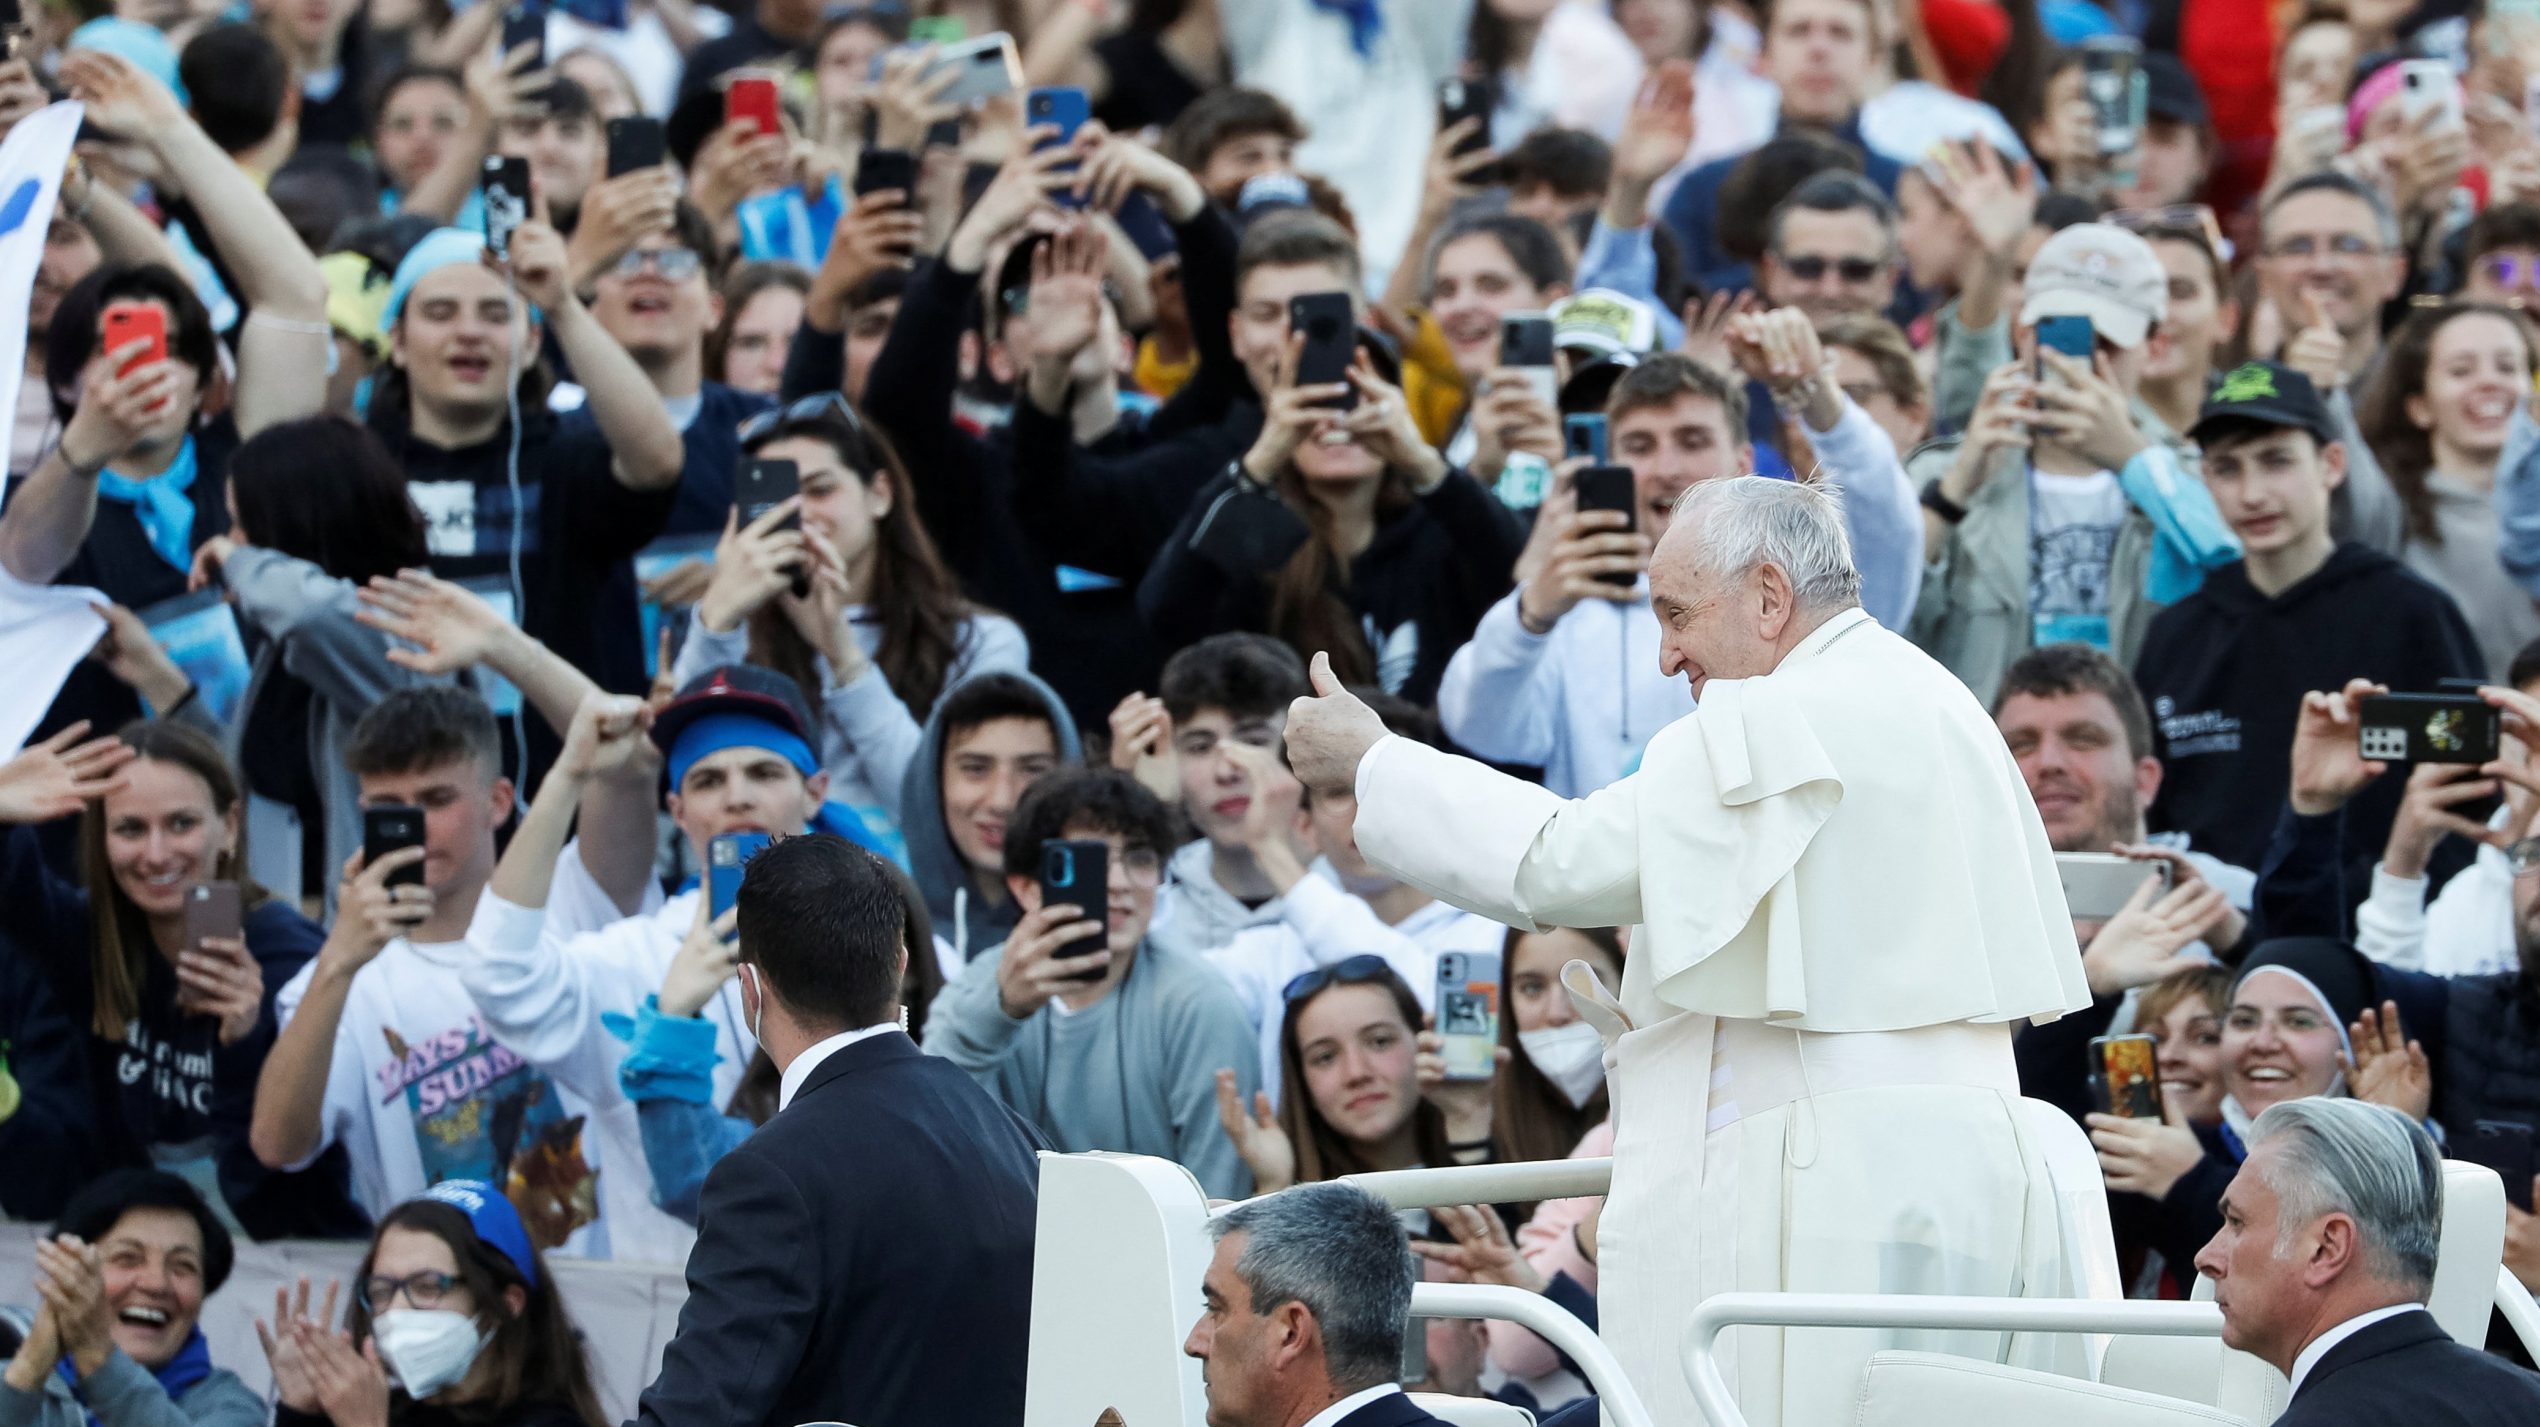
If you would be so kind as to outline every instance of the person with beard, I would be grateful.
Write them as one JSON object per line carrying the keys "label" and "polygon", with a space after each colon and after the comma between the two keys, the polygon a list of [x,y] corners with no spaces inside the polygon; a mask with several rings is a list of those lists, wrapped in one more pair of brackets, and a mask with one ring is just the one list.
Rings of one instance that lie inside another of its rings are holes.
{"label": "person with beard", "polygon": [[[2132,856],[2145,859],[2146,884],[2134,903],[2106,921],[2074,921],[2094,1004],[2083,1012],[2021,1029],[2015,1043],[2023,1094],[2059,1105],[2078,1118],[2089,1108],[2086,1044],[2109,1029],[2133,993],[2179,971],[2245,950],[2253,873],[2191,848],[2185,836],[2148,834],[2143,810],[2160,786],[2164,766],[2155,755],[2149,713],[2131,679],[2111,656],[2081,643],[2062,643],[2034,649],[2011,665],[1992,710],[2056,852]],[[2150,878],[2154,860],[2169,864],[2173,888],[2161,894]]]}
{"label": "person with beard", "polygon": [[[2363,676],[2401,690],[2431,690],[2447,678],[2481,676],[2486,668],[2474,636],[2453,600],[2385,554],[2333,537],[2330,495],[2346,474],[2346,445],[2312,379],[2288,366],[2250,362],[2227,374],[2189,434],[2201,447],[2205,485],[2245,551],[2245,558],[2211,571],[2199,590],[2154,618],[2134,668],[2155,714],[2166,753],[2166,774],[2149,807],[2154,826],[2188,833],[2216,856],[2254,866],[2265,852],[2281,804],[2289,729],[2285,714],[2306,690],[2338,687]],[[2378,847],[2392,826],[2402,789],[2394,783],[2370,790],[2349,814],[2351,835],[2364,847]],[[2454,856],[2438,873],[2447,877],[2463,860]]]}

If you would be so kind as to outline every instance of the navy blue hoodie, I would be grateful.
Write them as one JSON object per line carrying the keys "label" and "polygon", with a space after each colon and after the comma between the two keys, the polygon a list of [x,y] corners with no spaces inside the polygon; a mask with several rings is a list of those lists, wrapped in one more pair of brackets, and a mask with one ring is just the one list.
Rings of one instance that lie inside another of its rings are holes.
{"label": "navy blue hoodie", "polygon": [[[2289,790],[2290,753],[2301,697],[2305,692],[2337,690],[2354,677],[2368,678],[2401,692],[2431,692],[2443,677],[2481,677],[2484,665],[2476,642],[2453,599],[2388,556],[2352,542],[2338,547],[2320,569],[2270,600],[2250,583],[2245,560],[2212,570],[2198,591],[2154,617],[2134,672],[2156,726],[2165,776],[2149,813],[2152,829],[2187,832],[2199,850],[2238,866],[2259,867]],[[2346,808],[2348,846],[2378,858],[2404,792],[2404,779],[2393,775],[2368,786]]]}
{"label": "navy blue hoodie", "polygon": [[238,1222],[254,1239],[367,1236],[369,1220],[350,1200],[348,1164],[339,1146],[296,1175],[268,1171],[247,1144],[257,1080],[278,1032],[274,997],[323,944],[324,930],[277,899],[250,907],[244,920],[244,942],[263,974],[264,998],[257,1027],[232,1045],[220,1045],[216,1018],[178,1011],[174,969],[156,952],[146,955],[138,1009],[121,1040],[107,1040],[93,1030],[95,999],[89,897],[85,890],[58,877],[42,860],[35,828],[19,826],[0,841],[0,906],[9,907],[9,933],[40,972],[59,1012],[80,1033],[89,1093],[99,1110],[100,1167],[150,1163],[155,1153],[188,1157],[198,1145],[214,1158],[223,1199]]}

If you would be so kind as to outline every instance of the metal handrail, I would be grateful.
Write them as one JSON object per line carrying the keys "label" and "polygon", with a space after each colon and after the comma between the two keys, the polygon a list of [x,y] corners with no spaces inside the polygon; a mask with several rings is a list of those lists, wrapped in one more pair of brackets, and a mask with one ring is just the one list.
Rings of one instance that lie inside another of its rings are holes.
{"label": "metal handrail", "polygon": [[1572,1360],[1597,1394],[1607,1421],[1618,1427],[1654,1427],[1644,1405],[1610,1349],[1579,1318],[1540,1295],[1507,1286],[1424,1282],[1413,1286],[1412,1317],[1503,1319],[1527,1328]]}
{"label": "metal handrail", "polygon": [[1730,1326],[1863,1328],[2052,1333],[2100,1333],[2151,1336],[2219,1337],[2223,1326],[2220,1309],[2211,1303],[2035,1299],[1926,1295],[1864,1294],[1732,1293],[1711,1297],[1696,1306],[1682,1338],[1683,1365],[1693,1396],[1708,1427],[1747,1427],[1717,1364],[1716,1336]]}
{"label": "metal handrail", "polygon": [[2528,1353],[2540,1359],[2540,1304],[2535,1304],[2533,1292],[2522,1285],[2510,1268],[2499,1265],[2495,1304]]}
{"label": "metal handrail", "polygon": [[[1610,1157],[1379,1171],[1346,1176],[1341,1180],[1367,1190],[1399,1211],[1465,1204],[1527,1203],[1553,1199],[1606,1195],[1613,1165]],[[1212,1206],[1211,1217],[1222,1216],[1236,1206],[1230,1202]]]}

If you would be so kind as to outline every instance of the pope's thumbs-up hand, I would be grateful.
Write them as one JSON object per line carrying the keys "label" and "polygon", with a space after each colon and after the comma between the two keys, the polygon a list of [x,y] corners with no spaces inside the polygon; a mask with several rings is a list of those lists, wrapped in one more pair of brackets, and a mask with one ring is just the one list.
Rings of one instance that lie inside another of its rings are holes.
{"label": "pope's thumbs-up hand", "polygon": [[1297,779],[1317,793],[1354,793],[1359,760],[1388,732],[1378,715],[1362,701],[1347,691],[1332,672],[1327,654],[1317,653],[1311,664],[1312,695],[1296,699],[1291,705],[1285,731],[1288,761]]}

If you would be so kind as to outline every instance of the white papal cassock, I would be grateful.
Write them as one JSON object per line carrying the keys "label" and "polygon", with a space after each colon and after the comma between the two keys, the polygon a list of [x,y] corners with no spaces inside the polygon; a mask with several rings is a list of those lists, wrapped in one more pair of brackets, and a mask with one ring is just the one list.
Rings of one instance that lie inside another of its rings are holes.
{"label": "white papal cassock", "polygon": [[[1709,682],[1697,711],[1656,735],[1635,775],[1577,802],[1395,736],[1378,743],[1358,769],[1356,842],[1374,864],[1457,905],[1522,928],[1635,926],[1619,1007],[1574,965],[1573,993],[1603,1000],[1616,1133],[1612,1189],[1599,1225],[1601,1331],[1660,1424],[1698,1424],[1678,1350],[1692,1305],[1725,1290],[2043,1295],[2058,1291],[2063,1255],[2045,1170],[2017,1115],[2012,1026],[2081,1009],[2090,1000],[2043,826],[1995,724],[1949,671],[1855,608],[1826,621],[1764,678]],[[1906,1346],[2043,1365],[2037,1348],[1987,1335],[1735,1329],[1722,1359],[1750,1423],[1818,1427],[1850,1421],[1862,1360],[1881,1347]]]}

